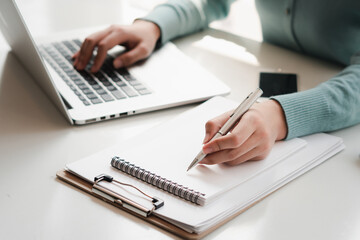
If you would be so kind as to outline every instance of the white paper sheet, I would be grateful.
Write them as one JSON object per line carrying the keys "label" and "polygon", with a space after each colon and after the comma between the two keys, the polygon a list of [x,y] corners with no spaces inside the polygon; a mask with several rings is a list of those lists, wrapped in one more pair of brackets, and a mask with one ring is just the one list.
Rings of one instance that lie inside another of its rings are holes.
{"label": "white paper sheet", "polygon": [[[121,181],[127,182],[135,185],[147,193],[165,199],[165,206],[156,211],[155,214],[190,232],[201,232],[216,224],[234,213],[243,209],[322,162],[343,148],[342,139],[325,134],[318,134],[299,139],[276,143],[271,153],[267,159],[261,161],[251,162],[234,167],[226,167],[221,165],[207,166],[198,166],[186,174],[186,168],[201,147],[201,142],[204,135],[204,125],[207,120],[237,105],[233,102],[223,98],[217,97],[183,114],[164,124],[158,126],[122,144],[110,148],[91,156],[67,165],[68,169],[90,181],[99,174],[106,173]],[[220,195],[216,200],[208,202],[205,206],[198,206],[127,175],[110,166],[111,159],[115,154],[139,166],[178,183],[206,193],[208,197]]]}

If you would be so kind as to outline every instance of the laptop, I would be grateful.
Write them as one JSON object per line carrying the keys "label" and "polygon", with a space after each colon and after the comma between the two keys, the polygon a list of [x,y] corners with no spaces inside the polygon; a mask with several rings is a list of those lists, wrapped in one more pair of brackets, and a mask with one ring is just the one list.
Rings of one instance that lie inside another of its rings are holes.
{"label": "laptop", "polygon": [[78,39],[66,39],[51,43],[43,43],[36,45],[28,29],[14,0],[0,0],[0,28],[5,38],[16,56],[52,101],[68,120],[72,124],[80,125],[162,109],[203,101],[217,95],[225,95],[230,92],[230,88],[184,54],[171,43],[165,45],[160,49],[154,52],[151,57],[141,63],[126,69],[114,69],[112,65],[113,56],[109,55],[99,73],[93,74],[86,70],[77,72],[72,66],[72,54],[78,50],[82,41]]}

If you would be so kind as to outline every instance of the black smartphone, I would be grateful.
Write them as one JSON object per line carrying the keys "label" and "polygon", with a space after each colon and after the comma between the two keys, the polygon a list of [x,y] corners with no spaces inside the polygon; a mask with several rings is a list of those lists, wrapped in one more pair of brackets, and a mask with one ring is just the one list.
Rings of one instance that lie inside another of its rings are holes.
{"label": "black smartphone", "polygon": [[261,72],[260,74],[260,78],[259,87],[263,90],[263,94],[262,97],[269,97],[277,95],[285,94],[290,93],[297,92],[297,75],[292,73],[281,73],[265,72]]}

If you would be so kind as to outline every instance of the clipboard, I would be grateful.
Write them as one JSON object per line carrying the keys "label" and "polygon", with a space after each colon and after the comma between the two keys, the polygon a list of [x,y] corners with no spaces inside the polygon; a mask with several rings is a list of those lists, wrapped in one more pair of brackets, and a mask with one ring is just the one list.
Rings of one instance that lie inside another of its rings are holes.
{"label": "clipboard", "polygon": [[[155,146],[159,148],[163,146],[162,141],[166,144],[166,134],[176,135],[185,139],[189,136],[184,133],[197,131],[197,136],[203,136],[199,126],[203,126],[202,120],[210,118],[203,113],[211,114],[208,109],[215,111],[223,111],[223,106],[233,106],[231,101],[221,98],[214,98],[196,108],[188,111],[170,121],[150,130],[139,136],[122,144],[120,149],[117,145],[72,163],[66,165],[66,170],[62,170],[57,173],[58,178],[118,208],[170,233],[185,239],[201,239],[251,207],[275,191],[303,174],[343,149],[344,145],[341,138],[321,133],[277,144],[281,150],[279,154],[275,154],[273,158],[276,164],[266,166],[266,158],[260,167],[254,163],[247,167],[258,166],[251,168],[245,168],[246,164],[238,168],[215,168],[220,171],[217,175],[221,177],[217,183],[222,180],[225,184],[230,181],[224,177],[231,176],[247,169],[250,175],[242,182],[225,193],[223,198],[218,197],[223,193],[221,188],[216,200],[210,205],[202,207],[195,205],[196,201],[190,205],[185,205],[178,201],[184,195],[183,201],[193,198],[186,199],[189,194],[184,189],[195,189],[210,195],[216,186],[203,179],[215,180],[213,175],[202,176],[197,187],[192,184],[195,178],[179,180],[181,174],[171,181],[167,181],[171,176],[161,168],[164,159],[170,159],[179,164],[171,169],[180,169],[188,164],[180,159],[189,159],[194,154],[189,151],[185,152],[191,156],[181,156],[176,160],[172,151],[166,153],[147,144],[149,139],[154,140],[153,133],[164,132],[163,136],[156,139]],[[133,199],[125,194],[130,191],[126,191],[121,197],[122,192],[110,182],[98,183],[109,191],[111,195],[115,193],[115,198],[105,194],[95,193],[93,183],[97,184],[97,178],[103,174],[110,174],[118,181],[139,189],[149,190],[153,188],[153,192],[165,200],[165,207],[169,204],[170,208],[165,208],[154,211],[155,206],[153,201],[156,197],[150,197],[151,202],[144,198],[135,198],[132,206],[123,207],[121,200],[123,196]],[[114,153],[121,152],[124,156],[137,161],[130,163],[122,163],[113,165]],[[177,127],[175,132],[170,130],[180,122],[192,126],[194,131],[183,131]],[[199,219],[190,222],[188,217],[195,212],[199,213]],[[188,150],[192,149],[195,153],[199,150],[195,148],[192,142],[186,141]],[[140,152],[131,152],[133,146],[139,147],[139,143],[145,148]],[[149,159],[152,152],[157,154],[152,161],[143,161],[140,159]],[[161,189],[173,194],[168,196],[166,192],[158,192],[154,190],[160,186]],[[173,181],[183,184],[176,187],[168,183]],[[146,206],[145,214],[140,207],[136,209],[137,205]],[[251,175],[251,169],[255,169],[255,174]],[[158,156],[159,152],[167,154]],[[298,150],[306,145],[303,151]],[[145,199],[146,204],[140,203]],[[189,215],[180,214],[185,212]],[[127,175],[132,175],[129,179]]]}
{"label": "clipboard", "polygon": [[56,173],[56,176],[61,180],[85,192],[114,206],[138,218],[164,230],[170,233],[185,239],[194,240],[200,239],[204,237],[231,220],[257,203],[271,194],[271,193],[260,199],[254,202],[246,208],[234,213],[223,221],[205,231],[198,234],[196,233],[190,233],[154,215],[150,215],[146,217],[140,214],[130,210],[113,202],[106,198],[92,192],[93,184],[63,169]]}

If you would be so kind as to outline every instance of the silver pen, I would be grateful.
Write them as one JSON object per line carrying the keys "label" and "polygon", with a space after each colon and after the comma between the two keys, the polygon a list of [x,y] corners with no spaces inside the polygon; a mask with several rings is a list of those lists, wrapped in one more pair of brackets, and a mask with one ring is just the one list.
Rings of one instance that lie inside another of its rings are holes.
{"label": "silver pen", "polygon": [[[259,88],[258,88],[253,92],[251,92],[235,110],[230,116],[230,117],[227,121],[216,134],[212,137],[211,141],[227,134],[235,125],[240,119],[249,109],[256,101],[262,94],[264,92]],[[189,166],[187,170],[188,171],[195,166],[204,158],[205,158],[206,154],[204,154],[202,150],[201,150]]]}

